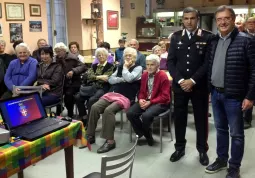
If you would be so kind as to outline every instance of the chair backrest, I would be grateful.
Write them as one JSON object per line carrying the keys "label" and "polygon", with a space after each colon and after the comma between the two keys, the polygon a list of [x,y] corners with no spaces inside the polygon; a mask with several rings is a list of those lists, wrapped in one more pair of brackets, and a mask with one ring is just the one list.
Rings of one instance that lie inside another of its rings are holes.
{"label": "chair backrest", "polygon": [[27,94],[35,92],[39,92],[41,98],[42,96],[43,90],[42,86],[15,86],[14,84],[13,89],[16,90],[17,88],[20,89],[17,93],[20,94]]}
{"label": "chair backrest", "polygon": [[[135,156],[136,149],[138,138],[138,136],[136,136],[136,140],[135,143],[130,150],[129,150],[124,153],[118,155],[112,156],[104,156],[102,157],[101,168],[101,178],[111,178],[116,177],[124,173],[130,168],[129,177],[130,178],[132,177],[132,172],[133,164]],[[107,175],[107,171],[114,171],[114,173],[110,174]],[[107,165],[107,163],[114,161],[118,163],[113,163],[109,165]]]}

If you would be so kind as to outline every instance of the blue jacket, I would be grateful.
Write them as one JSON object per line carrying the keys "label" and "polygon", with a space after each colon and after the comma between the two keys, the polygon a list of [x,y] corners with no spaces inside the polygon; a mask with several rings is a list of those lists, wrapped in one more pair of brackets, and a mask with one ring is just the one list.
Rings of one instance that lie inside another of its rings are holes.
{"label": "blue jacket", "polygon": [[20,60],[18,59],[13,60],[10,64],[5,75],[4,80],[5,84],[10,91],[14,90],[13,89],[13,85],[18,86],[32,86],[35,81],[36,81],[37,77],[37,64],[38,64],[37,60],[31,57],[30,56],[24,64],[21,64]]}

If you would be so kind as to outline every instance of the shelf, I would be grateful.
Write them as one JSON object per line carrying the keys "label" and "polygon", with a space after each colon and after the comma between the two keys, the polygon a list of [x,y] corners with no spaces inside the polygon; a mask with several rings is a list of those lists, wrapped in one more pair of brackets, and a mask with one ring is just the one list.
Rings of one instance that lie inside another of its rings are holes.
{"label": "shelf", "polygon": [[81,20],[85,20],[87,25],[89,21],[93,21],[93,23],[94,25],[96,21],[100,21],[104,19],[100,18],[94,19],[90,18],[84,18]]}

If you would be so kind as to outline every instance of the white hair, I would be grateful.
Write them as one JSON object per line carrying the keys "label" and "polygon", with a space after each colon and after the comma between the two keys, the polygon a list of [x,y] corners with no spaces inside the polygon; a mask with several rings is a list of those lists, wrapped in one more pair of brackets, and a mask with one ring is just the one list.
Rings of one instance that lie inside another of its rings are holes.
{"label": "white hair", "polygon": [[30,50],[29,46],[25,43],[22,43],[18,44],[15,48],[16,54],[17,52],[20,48],[25,48],[29,53],[30,55]]}
{"label": "white hair", "polygon": [[67,53],[69,51],[68,47],[62,42],[58,42],[60,43],[56,43],[56,45],[54,47],[54,51],[55,53],[56,49],[62,49],[66,51]]}
{"label": "white hair", "polygon": [[6,42],[4,40],[0,40],[0,44],[1,44],[5,46],[6,46]]}
{"label": "white hair", "polygon": [[239,23],[243,24],[245,21],[245,19],[243,17],[239,16],[237,16],[235,20],[235,23]]}
{"label": "white hair", "polygon": [[132,39],[128,42],[130,43],[131,41],[135,41],[137,45],[139,45],[139,41],[136,39]]}
{"label": "white hair", "polygon": [[160,57],[159,59],[158,55],[154,54],[150,54],[150,55],[146,57],[146,61],[154,61],[158,64],[160,64]]}
{"label": "white hair", "polygon": [[161,47],[159,45],[155,45],[152,49],[152,51],[154,54],[156,49],[162,50],[161,49]]}
{"label": "white hair", "polygon": [[125,50],[123,52],[123,57],[124,59],[126,54],[131,54],[133,56],[133,60],[136,61],[137,54],[137,50],[133,48],[129,47],[125,48]]}
{"label": "white hair", "polygon": [[98,54],[98,53],[102,53],[106,56],[108,56],[109,55],[108,50],[107,50],[104,48],[100,48],[102,47],[98,48],[97,48],[95,52],[95,55],[97,58]]}

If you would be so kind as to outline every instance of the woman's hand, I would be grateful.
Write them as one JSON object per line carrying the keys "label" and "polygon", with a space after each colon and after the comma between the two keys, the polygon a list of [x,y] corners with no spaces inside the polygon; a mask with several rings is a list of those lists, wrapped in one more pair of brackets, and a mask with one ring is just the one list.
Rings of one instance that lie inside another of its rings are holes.
{"label": "woman's hand", "polygon": [[66,75],[67,78],[70,79],[72,78],[74,72],[73,71],[69,71]]}
{"label": "woman's hand", "polygon": [[133,64],[133,61],[131,60],[125,60],[124,64],[124,68],[125,67],[129,69]]}
{"label": "woman's hand", "polygon": [[97,76],[96,79],[98,80],[102,80],[106,82],[108,82],[108,77],[109,79],[108,75],[99,75],[101,76]]}
{"label": "woman's hand", "polygon": [[50,86],[47,84],[43,84],[42,87],[44,90],[50,90]]}

